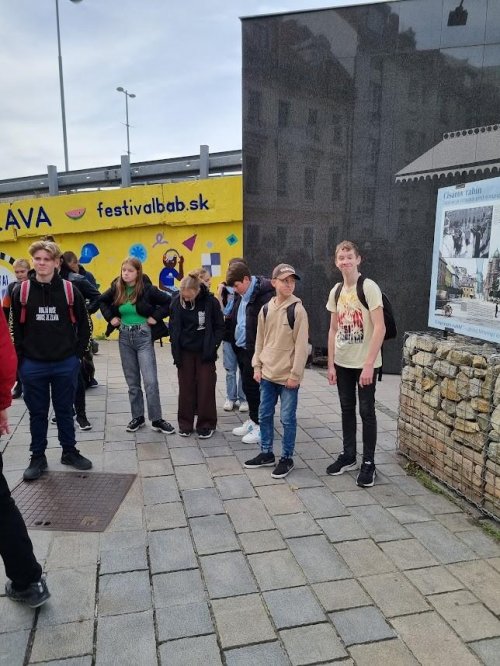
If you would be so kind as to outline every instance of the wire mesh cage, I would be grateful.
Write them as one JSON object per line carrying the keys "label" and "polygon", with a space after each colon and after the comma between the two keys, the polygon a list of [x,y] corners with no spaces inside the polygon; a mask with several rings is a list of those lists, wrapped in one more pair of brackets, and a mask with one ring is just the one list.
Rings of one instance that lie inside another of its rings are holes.
{"label": "wire mesh cage", "polygon": [[500,519],[500,353],[494,346],[458,336],[444,339],[439,333],[406,333],[404,341],[398,426],[398,448],[401,453],[451,488],[462,495],[486,513]]}

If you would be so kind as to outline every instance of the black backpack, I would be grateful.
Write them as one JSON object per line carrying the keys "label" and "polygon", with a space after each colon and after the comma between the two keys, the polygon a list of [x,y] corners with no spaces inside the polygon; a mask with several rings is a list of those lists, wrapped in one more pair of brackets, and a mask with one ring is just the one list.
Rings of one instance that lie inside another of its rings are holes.
{"label": "black backpack", "polygon": [[[297,300],[288,306],[286,311],[287,315],[288,324],[292,330],[294,329],[295,319],[295,308],[297,304]],[[267,317],[268,311],[268,303],[265,303],[262,308],[264,319],[264,321]]]}
{"label": "black backpack", "polygon": [[[385,333],[384,340],[389,340],[397,337],[397,328],[392,306],[386,294],[382,292],[383,313],[386,332]],[[365,309],[369,310],[368,305],[364,291],[363,285],[365,278],[360,274],[356,286],[356,290],[358,299],[365,308]],[[335,305],[337,306],[341,291],[344,283],[342,281],[337,288],[335,295]]]}

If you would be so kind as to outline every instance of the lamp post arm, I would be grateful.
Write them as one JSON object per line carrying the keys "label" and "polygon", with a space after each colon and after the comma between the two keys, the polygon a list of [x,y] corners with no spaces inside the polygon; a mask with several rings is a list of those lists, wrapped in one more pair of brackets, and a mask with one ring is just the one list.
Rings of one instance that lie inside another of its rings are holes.
{"label": "lamp post arm", "polygon": [[63,73],[60,32],[59,11],[59,5],[58,0],[55,0],[56,10],[57,37],[58,49],[58,57],[59,77],[60,93],[61,113],[62,119],[63,139],[64,151],[65,171],[69,171],[68,148],[67,140],[66,121],[65,105],[64,90]]}

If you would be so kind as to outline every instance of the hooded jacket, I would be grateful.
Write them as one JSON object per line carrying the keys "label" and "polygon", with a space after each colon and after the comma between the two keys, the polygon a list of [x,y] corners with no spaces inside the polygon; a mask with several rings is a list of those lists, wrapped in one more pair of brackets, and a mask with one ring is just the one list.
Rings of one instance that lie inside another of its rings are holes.
{"label": "hooded jacket", "polygon": [[[265,318],[262,309],[259,315],[255,351],[252,361],[253,367],[261,371],[263,378],[278,384],[285,384],[289,378],[301,383],[308,356],[308,317],[300,299],[292,295],[281,304],[277,304],[275,297],[269,301],[267,314]],[[287,307],[296,302],[294,328],[291,328],[288,320]]]}
{"label": "hooded jacket", "polygon": [[90,337],[90,327],[84,299],[78,289],[73,289],[74,297],[73,311],[76,319],[76,326],[71,323],[70,312],[61,277],[56,273],[49,284],[38,282],[35,277],[30,277],[30,289],[26,309],[26,320],[24,324],[19,323],[22,310],[19,285],[12,294],[11,319],[15,347],[19,358],[53,362],[61,361],[76,354],[81,359],[88,346]]}
{"label": "hooded jacket", "polygon": [[[246,338],[245,349],[253,354],[255,347],[255,343],[257,332],[257,325],[259,313],[263,305],[268,302],[275,294],[275,290],[270,279],[258,275],[253,292],[247,305],[245,314],[246,328]],[[241,303],[241,296],[235,292],[234,299],[234,305],[230,314],[229,319],[230,340],[234,345],[235,339],[235,331],[237,319],[237,313]]]}
{"label": "hooded jacket", "polygon": [[72,282],[75,287],[80,291],[87,303],[87,309],[90,314],[94,314],[99,308],[100,293],[92,283],[84,276],[70,270],[68,266],[64,262],[61,266],[59,273],[61,277]]}
{"label": "hooded jacket", "polygon": [[[205,285],[202,284],[198,295],[195,300],[195,311],[204,313],[205,327],[203,337],[203,345],[201,353],[202,357],[202,362],[215,362],[217,358],[217,350],[221,343],[224,332],[224,321],[219,302],[214,295],[209,292]],[[182,306],[180,300],[180,293],[177,293],[172,300],[170,320],[170,340],[173,359],[176,366],[180,367],[181,363],[182,341]]]}

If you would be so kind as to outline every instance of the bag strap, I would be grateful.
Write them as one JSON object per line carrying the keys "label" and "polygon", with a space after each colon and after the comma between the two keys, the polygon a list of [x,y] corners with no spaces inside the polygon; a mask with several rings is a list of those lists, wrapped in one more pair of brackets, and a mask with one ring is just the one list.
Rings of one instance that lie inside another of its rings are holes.
{"label": "bag strap", "polygon": [[[286,309],[288,323],[291,329],[294,330],[295,318],[295,308],[297,304],[297,300],[287,306],[287,311]],[[268,303],[265,303],[262,308],[264,320],[266,320],[268,313]]]}
{"label": "bag strap", "polygon": [[21,282],[20,289],[20,300],[21,306],[20,323],[24,324],[26,320],[26,305],[28,300],[30,289],[30,279]]}
{"label": "bag strap", "polygon": [[72,283],[70,281],[63,279],[63,283],[67,304],[68,304],[70,320],[73,325],[76,324],[76,317],[74,311],[74,292]]}

